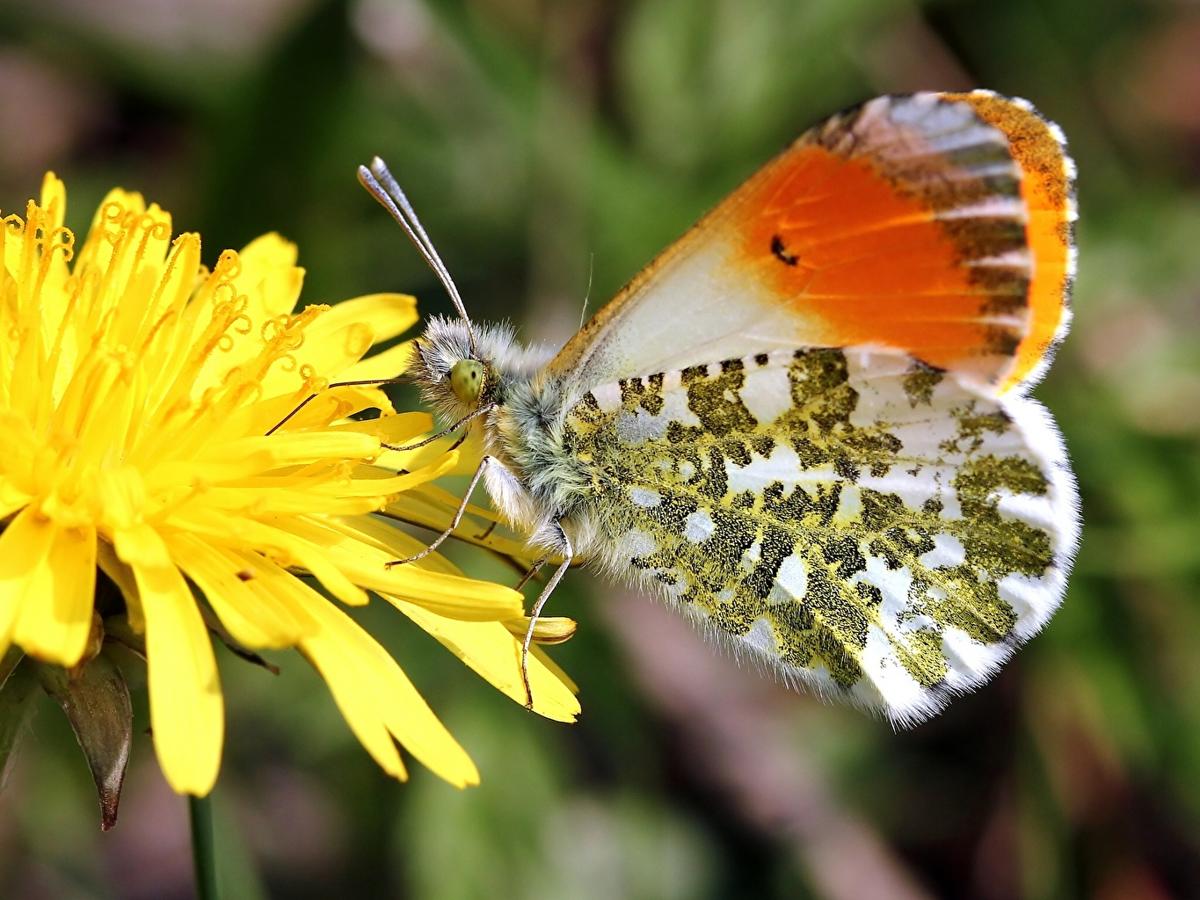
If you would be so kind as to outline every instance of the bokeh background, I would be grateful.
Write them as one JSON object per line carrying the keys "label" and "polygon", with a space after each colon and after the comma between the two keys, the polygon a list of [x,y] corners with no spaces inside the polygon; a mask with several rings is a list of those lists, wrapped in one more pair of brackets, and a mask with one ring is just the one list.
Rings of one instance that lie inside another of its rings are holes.
{"label": "bokeh background", "polygon": [[[725,659],[664,608],[577,571],[554,599],[554,613],[579,619],[579,635],[555,655],[582,686],[583,718],[572,728],[542,721],[501,697],[381,603],[362,614],[481,765],[483,786],[459,793],[418,768],[407,785],[387,781],[351,736],[320,682],[297,656],[281,656],[278,678],[219,652],[228,704],[228,741],[215,807],[228,897],[604,898],[827,897],[1200,897],[1200,182],[1200,10],[1183,0],[938,0],[106,0],[0,1],[0,208],[20,211],[48,167],[66,177],[76,228],[111,184],[142,191],[174,212],[178,228],[203,231],[207,261],[271,228],[299,242],[311,303],[384,289],[415,292],[428,312],[448,305],[398,230],[354,182],[355,165],[381,153],[408,188],[476,317],[513,319],[526,339],[557,341],[729,189],[818,117],[881,92],[983,86],[1029,98],[1066,129],[1079,169],[1081,263],[1074,330],[1038,394],[1058,415],[1080,478],[1086,528],[1064,609],[994,683],[913,732],[792,694]],[[147,737],[138,738],[117,830],[101,836],[90,780],[66,722],[45,700],[0,801],[0,896],[27,898],[182,898],[192,895],[185,806],[163,783]],[[511,577],[479,551],[459,547],[450,554],[473,574]]]}

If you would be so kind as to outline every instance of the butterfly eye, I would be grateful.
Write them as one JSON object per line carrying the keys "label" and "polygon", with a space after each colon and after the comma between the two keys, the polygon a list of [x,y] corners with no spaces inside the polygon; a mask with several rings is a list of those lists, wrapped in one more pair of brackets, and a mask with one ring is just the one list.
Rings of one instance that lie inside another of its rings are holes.
{"label": "butterfly eye", "polygon": [[450,380],[451,388],[456,398],[465,403],[472,403],[477,401],[482,391],[484,379],[484,366],[476,360],[464,359],[455,363],[450,372]]}

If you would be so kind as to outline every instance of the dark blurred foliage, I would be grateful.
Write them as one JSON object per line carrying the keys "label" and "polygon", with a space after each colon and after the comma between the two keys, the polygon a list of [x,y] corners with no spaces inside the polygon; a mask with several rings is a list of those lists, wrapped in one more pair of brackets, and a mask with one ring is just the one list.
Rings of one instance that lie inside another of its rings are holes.
{"label": "dark blurred foliage", "polygon": [[[76,228],[111,184],[140,190],[175,212],[178,228],[203,230],[207,258],[273,228],[299,242],[312,303],[379,290],[410,290],[429,312],[448,308],[432,276],[354,180],[354,166],[379,152],[404,181],[477,317],[512,317],[526,339],[565,340],[581,318],[749,172],[819,116],[877,93],[980,85],[1030,98],[1068,133],[1080,171],[1081,257],[1074,330],[1038,395],[1057,413],[1081,479],[1086,524],[1077,569],[1063,611],[993,684],[911,733],[785,691],[724,659],[663,608],[574,572],[553,606],[583,623],[578,636],[555,655],[581,684],[585,715],[576,727],[555,726],[522,712],[381,604],[363,614],[478,760],[484,785],[459,793],[419,769],[407,785],[388,782],[354,741],[318,680],[296,656],[278,656],[279,678],[221,655],[230,727],[216,803],[227,896],[614,897],[1200,897],[1200,452],[1200,13],[1181,0],[942,0],[558,0],[216,0],[3,0],[0,4],[0,201],[18,211],[49,167],[67,178]],[[0,803],[0,896],[33,897],[190,897],[185,806],[161,781],[148,739],[138,741],[117,830],[101,836],[88,775],[67,726],[46,701]],[[500,564],[462,548],[451,553],[475,575],[511,578]]]}

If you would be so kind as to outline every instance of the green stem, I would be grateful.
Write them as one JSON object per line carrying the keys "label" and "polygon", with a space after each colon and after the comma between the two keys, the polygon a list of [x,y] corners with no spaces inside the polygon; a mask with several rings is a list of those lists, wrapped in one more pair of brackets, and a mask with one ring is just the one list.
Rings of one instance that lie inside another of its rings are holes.
{"label": "green stem", "polygon": [[218,900],[212,809],[210,797],[202,797],[188,796],[188,802],[192,849],[197,896],[199,900]]}

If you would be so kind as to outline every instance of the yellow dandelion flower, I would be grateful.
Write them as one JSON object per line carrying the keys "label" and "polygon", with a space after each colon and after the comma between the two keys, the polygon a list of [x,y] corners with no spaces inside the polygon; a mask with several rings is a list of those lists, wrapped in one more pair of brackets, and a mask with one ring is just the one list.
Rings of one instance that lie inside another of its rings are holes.
{"label": "yellow dandelion flower", "polygon": [[[514,630],[524,621],[521,595],[508,587],[468,579],[438,556],[390,569],[384,563],[411,554],[415,540],[372,515],[378,509],[412,521],[449,511],[429,482],[463,464],[445,442],[405,453],[382,449],[430,430],[425,414],[395,414],[382,391],[369,385],[328,386],[335,382],[383,378],[398,372],[409,349],[404,344],[367,356],[372,347],[405,331],[417,318],[413,298],[383,293],[293,312],[303,278],[294,246],[273,234],[221,255],[211,273],[201,266],[198,234],[171,235],[171,217],[136,194],[115,189],[101,204],[82,247],[64,224],[66,197],[62,182],[48,173],[39,203],[29,202],[25,216],[7,216],[0,231],[0,555],[0,658],[11,645],[41,661],[74,668],[93,653],[97,577],[113,582],[125,601],[119,626],[144,637],[153,738],[160,765],[175,791],[206,795],[218,774],[225,717],[208,622],[217,622],[246,648],[297,648],[322,675],[353,732],[388,774],[407,777],[397,743],[447,781],[460,786],[478,782],[477,770],[389,654],[338,605],[363,605],[375,591],[507,694],[523,701]],[[540,653],[531,670],[539,712],[562,721],[579,711],[569,680]],[[318,396],[280,427],[274,427],[313,392]],[[372,408],[381,414],[365,422],[350,417]]]}

